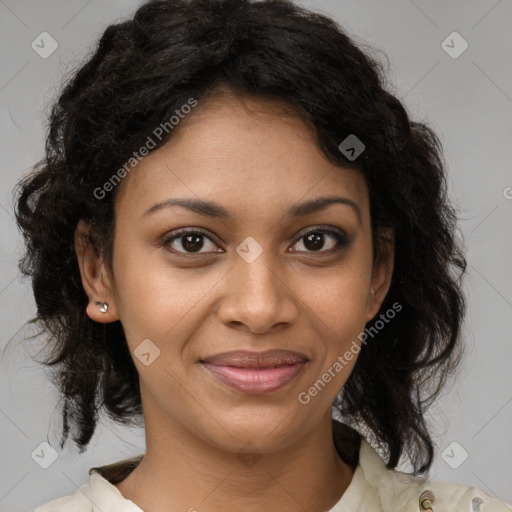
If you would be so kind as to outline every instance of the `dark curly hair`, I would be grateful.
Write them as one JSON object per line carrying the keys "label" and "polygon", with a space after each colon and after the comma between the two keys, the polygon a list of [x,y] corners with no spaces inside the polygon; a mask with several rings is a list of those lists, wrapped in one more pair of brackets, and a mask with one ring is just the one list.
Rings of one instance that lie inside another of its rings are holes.
{"label": "dark curly hair", "polygon": [[[61,448],[70,435],[82,453],[93,435],[101,411],[122,424],[134,424],[143,417],[138,376],[120,321],[102,325],[86,316],[87,297],[82,285],[74,245],[74,232],[81,218],[93,227],[87,238],[111,267],[116,189],[99,200],[94,193],[141,147],[152,132],[193,96],[199,103],[211,94],[225,91],[286,101],[311,128],[324,155],[336,165],[358,169],[364,176],[369,190],[374,259],[382,255],[382,227],[394,229],[395,259],[391,287],[381,307],[381,313],[397,301],[404,310],[364,347],[346,384],[334,402],[344,420],[375,439],[387,453],[387,468],[395,468],[406,454],[417,474],[427,471],[432,464],[434,449],[424,414],[450,377],[462,357],[461,330],[466,305],[461,282],[467,264],[456,236],[457,217],[447,195],[446,167],[439,138],[425,122],[412,122],[403,105],[389,90],[382,64],[352,38],[333,20],[284,0],[152,0],[141,5],[131,19],[108,26],[91,56],[66,82],[51,110],[44,158],[16,186],[15,216],[27,246],[18,266],[24,275],[31,277],[38,314],[33,319],[49,337],[50,354],[45,360],[61,393],[63,420]],[[348,159],[338,145],[352,133],[365,144],[365,151],[355,160]],[[157,144],[157,149],[173,135],[170,130]],[[379,313],[366,327],[379,320]]]}

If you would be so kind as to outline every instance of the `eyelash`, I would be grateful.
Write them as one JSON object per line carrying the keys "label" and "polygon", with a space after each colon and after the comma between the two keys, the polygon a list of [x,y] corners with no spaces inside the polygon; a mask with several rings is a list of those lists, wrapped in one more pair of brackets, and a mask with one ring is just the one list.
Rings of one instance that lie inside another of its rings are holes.
{"label": "eyelash", "polygon": [[[350,244],[351,240],[346,234],[326,227],[318,227],[308,231],[299,236],[293,244],[293,246],[309,235],[315,233],[327,234],[333,237],[336,242],[334,247],[328,250],[316,251],[293,251],[297,253],[304,252],[307,254],[316,254],[327,255],[334,254]],[[162,248],[170,246],[172,242],[187,235],[202,235],[217,246],[215,242],[211,237],[208,232],[200,228],[189,229],[185,228],[178,230],[171,236],[165,238],[161,243]],[[174,254],[178,254],[187,257],[194,257],[206,254],[208,253],[198,253],[175,251],[170,251]]]}

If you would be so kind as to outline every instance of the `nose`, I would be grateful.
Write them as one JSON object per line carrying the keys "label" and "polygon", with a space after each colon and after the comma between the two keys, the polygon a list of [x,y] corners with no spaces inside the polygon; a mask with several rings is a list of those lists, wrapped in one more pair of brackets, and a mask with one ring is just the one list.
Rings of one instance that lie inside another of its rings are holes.
{"label": "nose", "polygon": [[241,258],[237,257],[233,267],[225,277],[223,298],[218,309],[218,315],[221,321],[227,326],[252,333],[263,334],[286,326],[294,322],[298,315],[297,297],[291,288],[291,283],[287,283],[284,270],[272,264],[271,258],[264,257],[265,251],[256,260],[250,263]]}

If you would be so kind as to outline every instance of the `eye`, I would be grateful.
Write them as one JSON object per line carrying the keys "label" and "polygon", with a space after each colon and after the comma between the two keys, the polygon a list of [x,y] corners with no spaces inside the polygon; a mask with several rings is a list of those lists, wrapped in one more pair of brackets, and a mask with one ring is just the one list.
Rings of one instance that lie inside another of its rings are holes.
{"label": "eye", "polygon": [[[304,233],[293,246],[302,244],[306,249],[305,251],[296,248],[291,250],[291,252],[319,252],[323,254],[331,254],[338,251],[343,247],[349,245],[350,241],[349,237],[343,232],[327,228],[319,227]],[[329,238],[331,241],[326,249],[322,250]]]}
{"label": "eye", "polygon": [[165,238],[162,242],[162,247],[171,247],[170,252],[176,253],[187,254],[202,253],[200,252],[205,246],[204,239],[208,240],[213,248],[208,250],[208,243],[206,243],[206,249],[205,253],[212,252],[222,252],[222,250],[215,250],[216,245],[204,230],[197,229],[182,229],[177,231],[173,236]]}
{"label": "eye", "polygon": [[[344,232],[324,227],[318,227],[303,234],[293,246],[290,252],[298,252],[331,254],[341,250],[341,248],[350,244],[351,240]],[[181,229],[173,233],[173,235],[166,238],[161,242],[162,246],[168,248],[170,252],[180,254],[190,255],[197,254],[204,254],[214,252],[224,252],[213,241],[207,232],[198,228],[193,229]],[[302,244],[306,250],[294,248],[296,246]],[[327,249],[324,248],[327,241]],[[210,248],[207,247],[209,242]]]}

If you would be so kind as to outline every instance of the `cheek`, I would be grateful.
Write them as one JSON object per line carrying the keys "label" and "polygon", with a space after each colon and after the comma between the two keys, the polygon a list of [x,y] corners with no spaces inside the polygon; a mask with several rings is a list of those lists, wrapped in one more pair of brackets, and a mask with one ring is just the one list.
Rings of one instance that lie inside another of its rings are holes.
{"label": "cheek", "polygon": [[342,355],[355,343],[359,343],[359,335],[364,331],[368,300],[368,286],[360,279],[350,279],[330,279],[326,284],[323,293],[308,297],[308,303],[313,313],[312,318],[314,323],[313,330],[317,336],[318,342],[322,344],[321,350],[324,354],[323,362],[324,366],[328,366],[334,362],[338,355]]}
{"label": "cheek", "polygon": [[339,265],[323,275],[318,274],[314,280],[314,286],[312,286],[311,275],[302,282],[302,296],[309,307],[322,321],[335,338],[344,338],[348,335],[364,328],[370,294],[371,272],[371,261],[364,252],[355,251]]}
{"label": "cheek", "polygon": [[[320,374],[331,368],[332,380],[336,380],[336,386],[341,387],[347,379],[356,361],[361,345],[361,335],[364,331],[367,316],[371,277],[371,259],[367,258],[364,253],[359,253],[348,259],[340,268],[321,279],[317,280],[318,286],[313,290],[309,286],[309,293],[305,295],[308,308],[312,313],[311,318],[314,325],[311,326],[318,344],[319,367],[316,371]],[[340,362],[339,357],[343,358],[340,364],[335,364]]]}
{"label": "cheek", "polygon": [[188,326],[192,320],[196,323],[201,321],[200,315],[206,313],[201,306],[206,299],[208,292],[214,288],[219,279],[218,273],[198,270],[172,269],[168,261],[156,250],[149,251],[136,248],[136,243],[132,244],[130,250],[123,251],[121,243],[114,265],[116,279],[115,298],[118,314],[126,334],[128,343],[132,349],[145,338],[151,339],[160,347],[179,350],[180,338],[186,339],[188,335]]}

